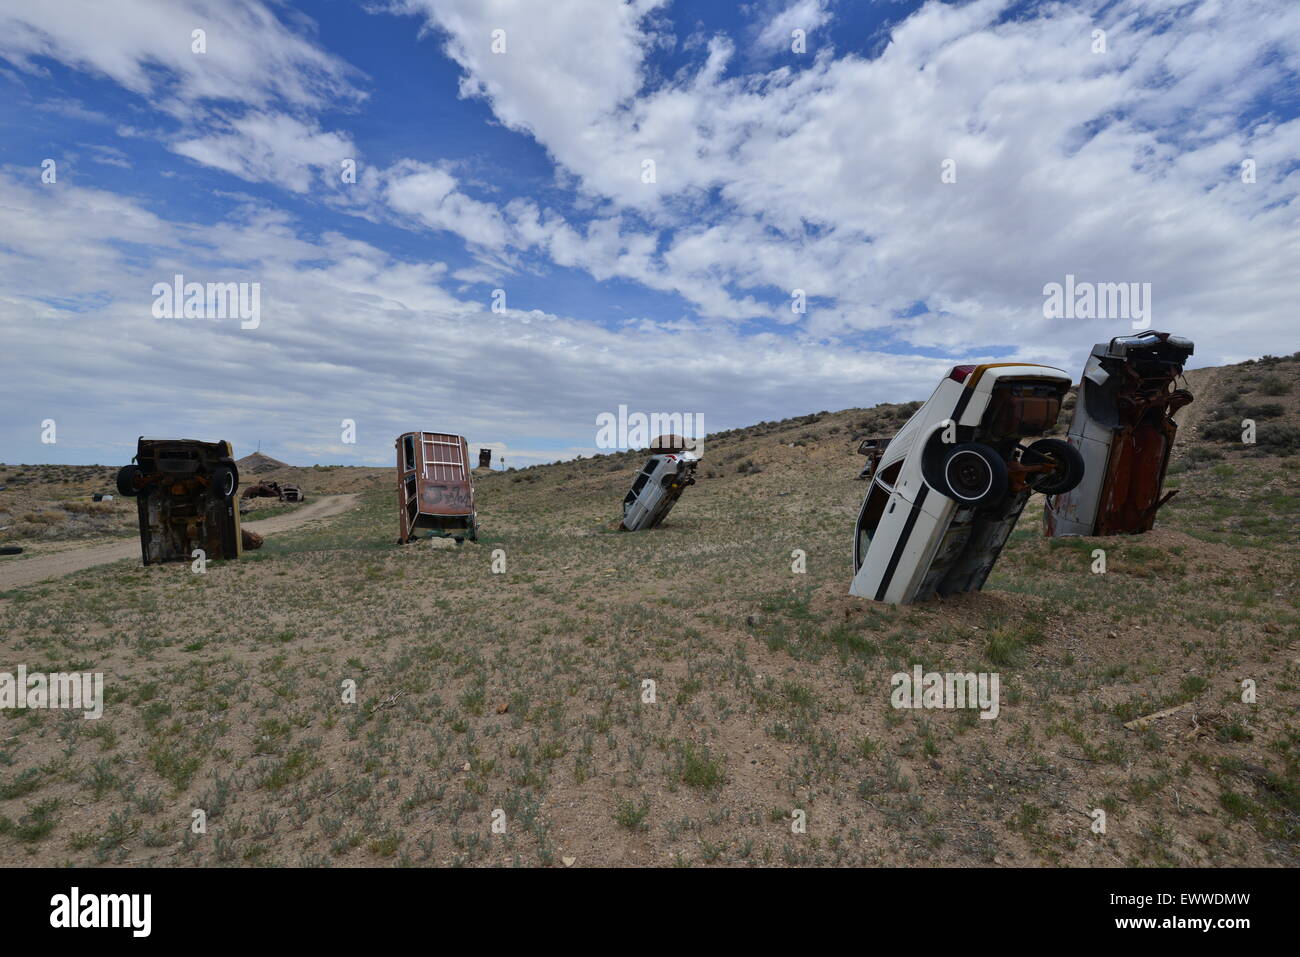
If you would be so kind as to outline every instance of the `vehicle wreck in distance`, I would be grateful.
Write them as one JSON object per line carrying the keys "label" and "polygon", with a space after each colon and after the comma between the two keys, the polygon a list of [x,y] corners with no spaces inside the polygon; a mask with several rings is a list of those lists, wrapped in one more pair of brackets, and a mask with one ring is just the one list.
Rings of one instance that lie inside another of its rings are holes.
{"label": "vehicle wreck in distance", "polygon": [[283,502],[300,503],[305,501],[305,497],[299,486],[287,483],[282,485],[274,481],[262,481],[253,485],[245,487],[240,499],[267,498],[275,498]]}
{"label": "vehicle wreck in distance", "polygon": [[418,529],[428,529],[433,537],[454,537],[458,544],[466,539],[477,540],[478,530],[467,440],[458,434],[431,432],[407,432],[396,439],[398,484],[399,544],[405,544],[416,538]]}
{"label": "vehicle wreck in distance", "polygon": [[237,559],[244,549],[235,494],[240,480],[229,442],[221,441],[213,443],[179,439],[148,439],[140,436],[133,463],[119,470],[116,483],[119,494],[136,498],[143,565],[192,560],[194,549],[202,549],[207,559]]}
{"label": "vehicle wreck in distance", "polygon": [[694,472],[699,461],[688,452],[653,454],[639,473],[623,501],[623,516],[619,526],[621,530],[638,531],[658,527],[676,503],[685,487],[695,484]]}
{"label": "vehicle wreck in distance", "polygon": [[858,450],[869,456],[870,484],[856,523],[853,545],[854,576],[851,595],[902,605],[934,596],[981,589],[1032,492],[1063,493],[1079,484],[1085,465],[1077,450],[1061,439],[1041,438],[1024,447],[1020,440],[1050,431],[1056,423],[1062,399],[1072,384],[1069,374],[1051,367],[1020,362],[955,366],[897,434],[888,439],[868,439]]}
{"label": "vehicle wreck in distance", "polygon": [[1044,525],[1047,536],[1100,536],[1144,533],[1153,527],[1157,511],[1176,493],[1161,494],[1177,429],[1173,414],[1194,400],[1189,390],[1174,387],[1195,347],[1190,339],[1153,331],[1131,336],[1117,337],[1094,346],[1085,366],[1068,435],[1069,443],[1079,450],[1087,466],[1084,481],[1073,490],[1047,498],[1044,508]]}

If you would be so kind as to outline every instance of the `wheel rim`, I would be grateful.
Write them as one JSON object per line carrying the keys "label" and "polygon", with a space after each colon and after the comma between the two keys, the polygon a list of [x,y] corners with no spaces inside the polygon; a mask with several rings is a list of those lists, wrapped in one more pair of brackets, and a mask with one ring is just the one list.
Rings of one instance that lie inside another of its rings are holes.
{"label": "wheel rim", "polygon": [[993,471],[981,455],[971,452],[962,452],[953,456],[946,468],[948,484],[955,496],[964,500],[976,500],[991,492],[993,481]]}

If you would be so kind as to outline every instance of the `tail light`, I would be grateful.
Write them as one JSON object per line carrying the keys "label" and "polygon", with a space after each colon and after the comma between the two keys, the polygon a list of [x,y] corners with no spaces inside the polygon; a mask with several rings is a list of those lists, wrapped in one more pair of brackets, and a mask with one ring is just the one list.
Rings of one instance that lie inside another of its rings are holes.
{"label": "tail light", "polygon": [[953,368],[949,374],[949,378],[960,383],[964,383],[967,378],[975,371],[976,365],[960,365]]}

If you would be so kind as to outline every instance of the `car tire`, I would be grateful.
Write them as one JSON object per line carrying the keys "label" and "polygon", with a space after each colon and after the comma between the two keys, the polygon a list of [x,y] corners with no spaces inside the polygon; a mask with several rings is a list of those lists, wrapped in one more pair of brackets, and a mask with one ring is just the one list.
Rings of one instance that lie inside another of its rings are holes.
{"label": "car tire", "polygon": [[134,497],[139,494],[134,483],[141,473],[140,466],[132,464],[119,469],[116,479],[116,486],[119,494],[125,497]]}
{"label": "car tire", "polygon": [[1068,442],[1060,439],[1046,438],[1033,442],[1026,450],[1022,460],[1029,464],[1037,464],[1039,460],[1045,459],[1058,465],[1057,471],[1029,484],[1033,490],[1049,496],[1067,493],[1077,487],[1083,479],[1085,471],[1085,461],[1077,448]]}
{"label": "car tire", "polygon": [[941,472],[944,485],[943,493],[961,504],[969,506],[979,506],[1000,500],[1006,495],[1009,487],[1009,476],[1007,463],[995,449],[980,443],[963,443],[954,447],[944,459]]}
{"label": "car tire", "polygon": [[233,466],[222,465],[213,469],[211,476],[211,482],[210,486],[213,494],[220,498],[231,499],[238,487],[238,472]]}

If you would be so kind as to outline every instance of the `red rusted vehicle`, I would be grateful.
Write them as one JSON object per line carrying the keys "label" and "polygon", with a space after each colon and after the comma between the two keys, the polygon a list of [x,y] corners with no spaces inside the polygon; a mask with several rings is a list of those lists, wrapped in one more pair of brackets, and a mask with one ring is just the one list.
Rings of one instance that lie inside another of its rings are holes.
{"label": "red rusted vehicle", "polygon": [[1153,527],[1156,514],[1175,492],[1161,493],[1177,429],[1173,414],[1193,400],[1191,392],[1175,385],[1195,347],[1191,340],[1167,333],[1150,331],[1095,345],[1083,372],[1068,440],[1086,460],[1085,481],[1067,493],[1047,496],[1044,515],[1047,536],[1101,536],[1144,533]]}
{"label": "red rusted vehicle", "polygon": [[477,522],[467,440],[461,435],[433,432],[407,432],[396,439],[398,483],[399,543],[404,544],[416,537],[418,529],[429,529],[432,537],[453,537],[459,542],[477,539]]}

